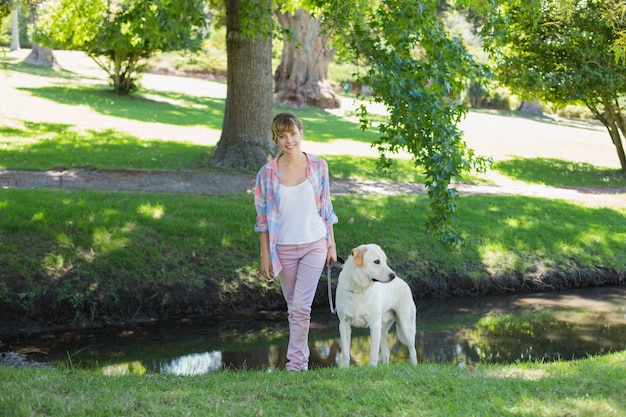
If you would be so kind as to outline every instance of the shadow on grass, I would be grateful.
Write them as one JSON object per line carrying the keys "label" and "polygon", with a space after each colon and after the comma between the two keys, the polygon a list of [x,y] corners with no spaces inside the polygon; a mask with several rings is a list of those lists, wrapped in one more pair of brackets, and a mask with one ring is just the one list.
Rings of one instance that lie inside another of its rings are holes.
{"label": "shadow on grass", "polygon": [[178,93],[144,90],[151,98],[136,95],[124,96],[117,95],[108,88],[91,86],[48,86],[37,88],[21,88],[33,95],[61,104],[76,106],[87,106],[98,112],[105,115],[146,122],[155,122],[180,126],[199,125],[221,130],[223,119],[225,100],[205,97],[190,96]]}
{"label": "shadow on grass", "polygon": [[84,167],[118,169],[200,170],[209,168],[208,159],[215,148],[184,142],[153,140],[143,140],[129,134],[111,129],[102,130],[74,131],[70,125],[62,124],[25,122],[23,129],[12,127],[0,127],[0,136],[8,137],[27,138],[26,142],[17,144],[12,140],[0,149],[0,166],[10,169],[37,170],[45,170],[55,167]]}
{"label": "shadow on grass", "polygon": [[547,267],[557,268],[566,273],[568,268],[580,269],[607,268],[624,269],[626,256],[626,237],[622,225],[626,223],[626,210],[603,208],[587,208],[567,201],[519,196],[468,196],[463,199],[460,222],[471,240],[476,240],[481,252],[479,256],[485,264],[502,271],[516,274],[524,280],[529,279],[529,274],[541,273],[538,268]]}
{"label": "shadow on grass", "polygon": [[[88,106],[100,114],[145,122],[155,122],[181,126],[198,125],[221,130],[223,123],[225,99],[185,95],[181,93],[152,90],[142,90],[134,95],[119,96],[106,87],[86,86],[48,86],[37,88],[21,88],[33,95],[58,103],[75,106]],[[335,140],[350,140],[371,143],[377,136],[377,132],[373,129],[363,132],[356,123],[331,114],[321,109],[310,107],[296,112],[303,122],[307,141],[324,143]],[[276,108],[276,112],[294,110],[286,108]]]}
{"label": "shadow on grass", "polygon": [[[122,96],[117,95],[105,87],[83,86],[48,86],[39,88],[22,88],[31,94],[57,103],[75,106],[88,106],[100,114],[145,122],[155,122],[180,126],[199,125],[214,129],[221,130],[223,123],[225,99],[187,95],[182,93],[144,90],[134,95]],[[370,143],[377,137],[377,133],[372,129],[366,132],[361,131],[358,124],[334,115],[317,108],[306,108],[296,112],[303,122],[307,141],[324,143],[335,140],[352,140]],[[293,111],[293,109],[282,108],[275,111]]]}
{"label": "shadow on grass", "polygon": [[130,318],[139,312],[155,312],[162,308],[175,310],[191,308],[221,309],[219,293],[227,293],[234,304],[241,303],[246,291],[238,288],[246,285],[242,278],[257,258],[253,210],[240,210],[252,206],[250,195],[243,195],[216,199],[190,195],[184,197],[151,193],[60,192],[53,190],[9,190],[0,197],[0,239],[7,242],[0,254],[0,300],[6,301],[7,294],[22,294],[13,298],[15,305],[3,305],[2,310],[15,308],[14,312],[22,309],[36,319],[49,320],[52,315],[61,315],[70,320],[92,320],[96,317]]}
{"label": "shadow on grass", "polygon": [[[176,314],[182,311],[193,312],[219,311],[263,306],[269,298],[280,300],[279,292],[264,289],[258,278],[258,240],[253,230],[255,216],[251,195],[216,197],[159,193],[109,193],[81,191],[35,190],[6,189],[0,199],[0,239],[4,242],[0,257],[0,298],[11,313],[70,319],[67,315],[132,318],[134,314]],[[551,265],[567,273],[567,268],[624,268],[626,237],[621,226],[626,223],[626,212],[607,209],[589,209],[557,200],[507,196],[478,196],[465,199],[460,221],[472,241],[459,250],[448,254],[423,227],[429,200],[424,196],[385,197],[365,196],[335,196],[334,202],[342,227],[337,253],[344,258],[354,246],[371,241],[381,244],[389,256],[391,265],[423,295],[459,295],[490,279],[485,270],[497,268],[512,279],[524,281],[528,273],[536,273],[539,264]],[[10,294],[24,294],[21,299]]]}
{"label": "shadow on grass", "polygon": [[428,196],[385,197],[370,195],[336,196],[332,199],[342,227],[338,253],[342,256],[359,244],[373,240],[384,248],[392,264],[399,274],[412,281],[414,290],[424,296],[454,296],[518,289],[539,291],[543,274],[552,271],[561,272],[556,281],[573,283],[581,277],[567,274],[577,271],[601,269],[618,270],[612,277],[617,278],[626,258],[626,236],[621,225],[626,224],[626,210],[604,208],[591,209],[565,201],[519,196],[467,196],[461,199],[458,228],[464,239],[461,251],[446,252],[438,241],[425,230],[425,220],[430,213]]}
{"label": "shadow on grass", "polygon": [[588,163],[549,158],[533,158],[513,157],[513,158],[495,163],[494,168],[503,174],[520,181],[558,187],[586,186],[591,187],[626,187],[626,175],[616,169],[598,167]]}
{"label": "shadow on grass", "polygon": [[11,57],[7,60],[12,61],[7,63],[6,68],[8,70],[31,75],[45,77],[50,77],[59,78],[65,80],[80,80],[91,79],[96,80],[97,78],[93,77],[89,77],[58,67],[47,67],[29,64],[22,61],[20,62],[15,62],[19,58]]}

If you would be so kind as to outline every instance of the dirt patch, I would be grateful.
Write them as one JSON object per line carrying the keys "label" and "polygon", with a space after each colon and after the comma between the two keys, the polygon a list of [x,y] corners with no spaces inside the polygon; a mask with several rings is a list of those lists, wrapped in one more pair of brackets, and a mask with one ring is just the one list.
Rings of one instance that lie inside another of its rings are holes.
{"label": "dirt patch", "polygon": [[[211,195],[220,195],[232,193],[251,193],[254,186],[254,176],[243,174],[226,173],[218,171],[205,172],[199,171],[116,170],[79,168],[77,169],[59,169],[42,171],[0,170],[0,188],[52,188],[72,190],[82,190],[86,189],[108,191],[184,193]],[[463,195],[519,195],[570,200],[591,207],[604,207],[626,208],[626,188],[607,188],[575,187],[561,188],[524,184],[478,185],[460,183],[455,186]],[[425,194],[427,190],[424,184],[361,180],[333,179],[331,185],[332,194],[367,194],[386,195]]]}

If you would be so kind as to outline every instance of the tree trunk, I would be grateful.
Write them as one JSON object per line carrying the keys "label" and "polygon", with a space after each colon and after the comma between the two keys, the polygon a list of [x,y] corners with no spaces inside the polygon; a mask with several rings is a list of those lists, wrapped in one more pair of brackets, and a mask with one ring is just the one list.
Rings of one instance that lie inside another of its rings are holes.
{"label": "tree trunk", "polygon": [[618,104],[613,105],[612,100],[606,99],[601,99],[603,112],[595,103],[588,102],[584,102],[593,114],[606,128],[616,149],[620,163],[622,172],[626,174],[626,154],[623,143],[622,137],[626,137],[626,124]]}
{"label": "tree trunk", "polygon": [[47,67],[52,67],[58,64],[53,54],[52,49],[40,46],[40,45],[33,43],[31,53],[26,57],[25,62],[33,65]]}
{"label": "tree trunk", "polygon": [[309,104],[323,108],[339,108],[341,104],[340,98],[336,95],[327,79],[328,67],[334,51],[327,48],[327,36],[322,33],[319,20],[312,17],[310,13],[302,9],[297,9],[293,15],[286,13],[276,13],[281,26],[287,31],[284,37],[281,61],[274,75],[276,86],[275,102],[279,104],[299,108]]}
{"label": "tree trunk", "polygon": [[622,136],[626,137],[626,128],[623,117],[620,110],[619,105],[609,105],[605,104],[605,110],[607,121],[606,126],[616,149],[622,170],[622,172],[626,173],[626,154],[622,140]]}
{"label": "tree trunk", "polygon": [[19,5],[16,4],[12,12],[12,27],[11,34],[10,51],[20,50],[19,29]]}
{"label": "tree trunk", "polygon": [[[241,0],[226,0],[227,22],[227,95],[221,136],[211,161],[212,165],[219,167],[238,167],[250,169],[257,169],[271,158],[275,150],[271,138],[271,122],[273,115],[272,90],[271,36],[257,33],[254,37],[243,33],[242,20],[246,18],[241,12]],[[260,10],[271,10],[271,0],[255,0]],[[271,16],[268,12],[265,17],[271,22]]]}

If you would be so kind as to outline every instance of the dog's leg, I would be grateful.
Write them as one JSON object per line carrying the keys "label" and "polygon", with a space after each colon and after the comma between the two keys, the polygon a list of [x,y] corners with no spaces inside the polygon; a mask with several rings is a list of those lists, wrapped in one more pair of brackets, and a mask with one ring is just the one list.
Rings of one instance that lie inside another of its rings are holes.
{"label": "dog's leg", "polygon": [[415,324],[411,325],[406,325],[403,331],[407,340],[406,339],[406,344],[409,350],[410,364],[417,365],[417,359],[415,343],[415,336],[416,332],[415,328]]}
{"label": "dog's leg", "polygon": [[349,367],[350,359],[351,330],[351,324],[345,321],[341,321],[339,326],[340,340],[340,345],[341,351],[339,364],[340,368],[345,368]]}
{"label": "dog's leg", "polygon": [[[369,365],[373,366],[377,366],[379,358],[379,352],[381,344],[381,333],[382,325],[371,325],[370,328],[370,352]],[[372,323],[379,323],[381,320],[372,320]]]}
{"label": "dog's leg", "polygon": [[410,363],[414,365],[418,364],[417,363],[417,357],[416,352],[415,343],[413,343],[408,345],[410,357]]}
{"label": "dog's leg", "polygon": [[385,364],[389,364],[390,352],[388,342],[388,333],[390,329],[393,324],[393,321],[388,321],[386,322],[382,322],[381,325],[380,351],[380,359],[381,363]]}
{"label": "dog's leg", "polygon": [[[402,316],[398,316],[398,320],[396,323],[396,329],[400,342],[407,346],[409,353],[410,363],[415,365],[417,362],[417,358],[415,344],[416,327],[414,319],[405,320],[407,316],[410,318],[415,317],[415,309],[409,309],[406,315]],[[402,321],[400,317],[405,317]]]}

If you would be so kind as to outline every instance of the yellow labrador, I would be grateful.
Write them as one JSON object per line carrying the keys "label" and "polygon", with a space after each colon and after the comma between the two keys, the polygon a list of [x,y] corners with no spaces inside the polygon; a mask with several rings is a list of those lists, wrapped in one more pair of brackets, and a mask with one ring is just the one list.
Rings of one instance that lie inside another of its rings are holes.
{"label": "yellow labrador", "polygon": [[387,336],[390,328],[395,321],[399,340],[408,347],[412,365],[417,363],[415,344],[416,324],[416,308],[410,288],[406,282],[397,276],[387,264],[387,258],[383,250],[377,244],[366,244],[353,249],[351,255],[344,264],[339,276],[336,295],[337,314],[340,321],[340,367],[344,368],[349,367],[351,334],[352,327],[369,327],[371,340],[369,359],[369,364],[374,366],[378,364],[380,354],[382,363],[389,363],[390,352],[387,342]]}

